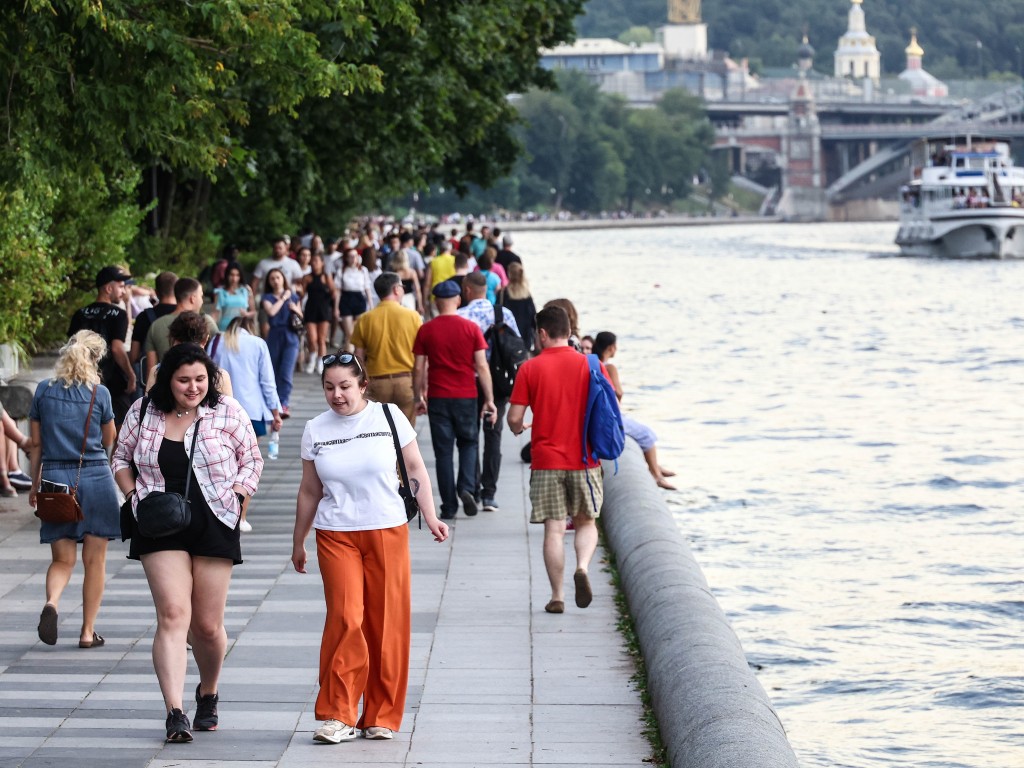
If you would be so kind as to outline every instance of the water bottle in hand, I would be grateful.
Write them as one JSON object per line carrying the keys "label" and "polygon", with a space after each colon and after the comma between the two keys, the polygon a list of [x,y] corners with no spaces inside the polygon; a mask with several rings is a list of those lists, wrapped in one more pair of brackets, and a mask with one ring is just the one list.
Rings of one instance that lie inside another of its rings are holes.
{"label": "water bottle in hand", "polygon": [[279,455],[279,438],[280,434],[279,431],[273,431],[270,438],[268,446],[268,459],[273,460],[277,460]]}

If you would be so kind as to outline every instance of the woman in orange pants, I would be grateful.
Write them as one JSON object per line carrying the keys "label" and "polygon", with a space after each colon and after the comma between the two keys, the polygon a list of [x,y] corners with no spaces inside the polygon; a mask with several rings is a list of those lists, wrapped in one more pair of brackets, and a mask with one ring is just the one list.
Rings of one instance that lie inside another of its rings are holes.
{"label": "woman in orange pants", "polygon": [[[390,739],[401,724],[407,687],[410,640],[410,567],[405,505],[398,493],[395,442],[382,405],[365,399],[367,377],[358,359],[348,353],[323,357],[322,382],[329,410],[306,423],[301,445],[303,472],[297,501],[292,560],[295,570],[304,574],[307,560],[305,541],[312,527],[316,529],[317,556],[323,581],[327,611],[320,655],[320,688],[315,707],[316,718],[326,722],[314,732],[314,741],[333,744],[357,738],[359,729],[369,739]],[[449,528],[436,517],[428,474],[417,445],[415,431],[398,408],[389,408],[410,481],[426,523],[437,542],[446,541]],[[360,699],[364,702],[362,716],[357,715]]]}

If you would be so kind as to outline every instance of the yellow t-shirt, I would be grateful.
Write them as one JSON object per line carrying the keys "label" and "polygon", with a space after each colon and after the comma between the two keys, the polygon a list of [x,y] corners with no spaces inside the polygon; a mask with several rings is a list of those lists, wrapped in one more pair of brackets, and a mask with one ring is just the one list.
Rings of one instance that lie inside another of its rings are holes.
{"label": "yellow t-shirt", "polygon": [[415,339],[422,322],[419,313],[391,300],[385,300],[372,310],[363,314],[358,318],[351,339],[352,346],[364,350],[367,373],[370,377],[409,372],[414,368],[415,358],[412,351]]}
{"label": "yellow t-shirt", "polygon": [[431,290],[441,282],[451,279],[455,274],[454,255],[449,254],[439,255],[433,259],[430,266],[431,270]]}

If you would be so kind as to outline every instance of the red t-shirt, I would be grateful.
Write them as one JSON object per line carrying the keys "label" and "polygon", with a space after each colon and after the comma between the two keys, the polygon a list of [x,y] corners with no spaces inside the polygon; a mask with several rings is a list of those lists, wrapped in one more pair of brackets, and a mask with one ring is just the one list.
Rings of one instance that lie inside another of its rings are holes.
{"label": "red t-shirt", "polygon": [[413,345],[413,354],[426,356],[428,360],[428,398],[477,398],[477,391],[474,358],[476,350],[487,350],[487,344],[478,325],[471,321],[456,315],[443,315],[434,318],[420,327]]}
{"label": "red t-shirt", "polygon": [[[537,470],[579,470],[585,467],[597,467],[599,463],[583,463],[582,430],[589,387],[589,367],[586,356],[567,346],[544,349],[540,355],[526,362],[519,368],[510,400],[512,404],[528,406],[532,409],[531,445],[531,468]],[[607,378],[607,372],[602,363],[601,369]]]}

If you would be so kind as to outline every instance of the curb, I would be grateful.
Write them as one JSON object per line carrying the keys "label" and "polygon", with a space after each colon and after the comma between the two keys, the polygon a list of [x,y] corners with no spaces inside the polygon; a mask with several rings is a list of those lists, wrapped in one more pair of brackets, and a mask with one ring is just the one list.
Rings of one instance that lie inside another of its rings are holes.
{"label": "curb", "polygon": [[739,641],[731,628],[644,463],[639,447],[628,442],[616,475],[612,464],[605,461],[604,500],[601,516],[607,540],[614,553],[628,607],[633,619],[647,671],[652,704],[671,768],[733,768],[740,765],[762,768],[796,768],[798,763],[784,729],[768,697],[747,662]]}

